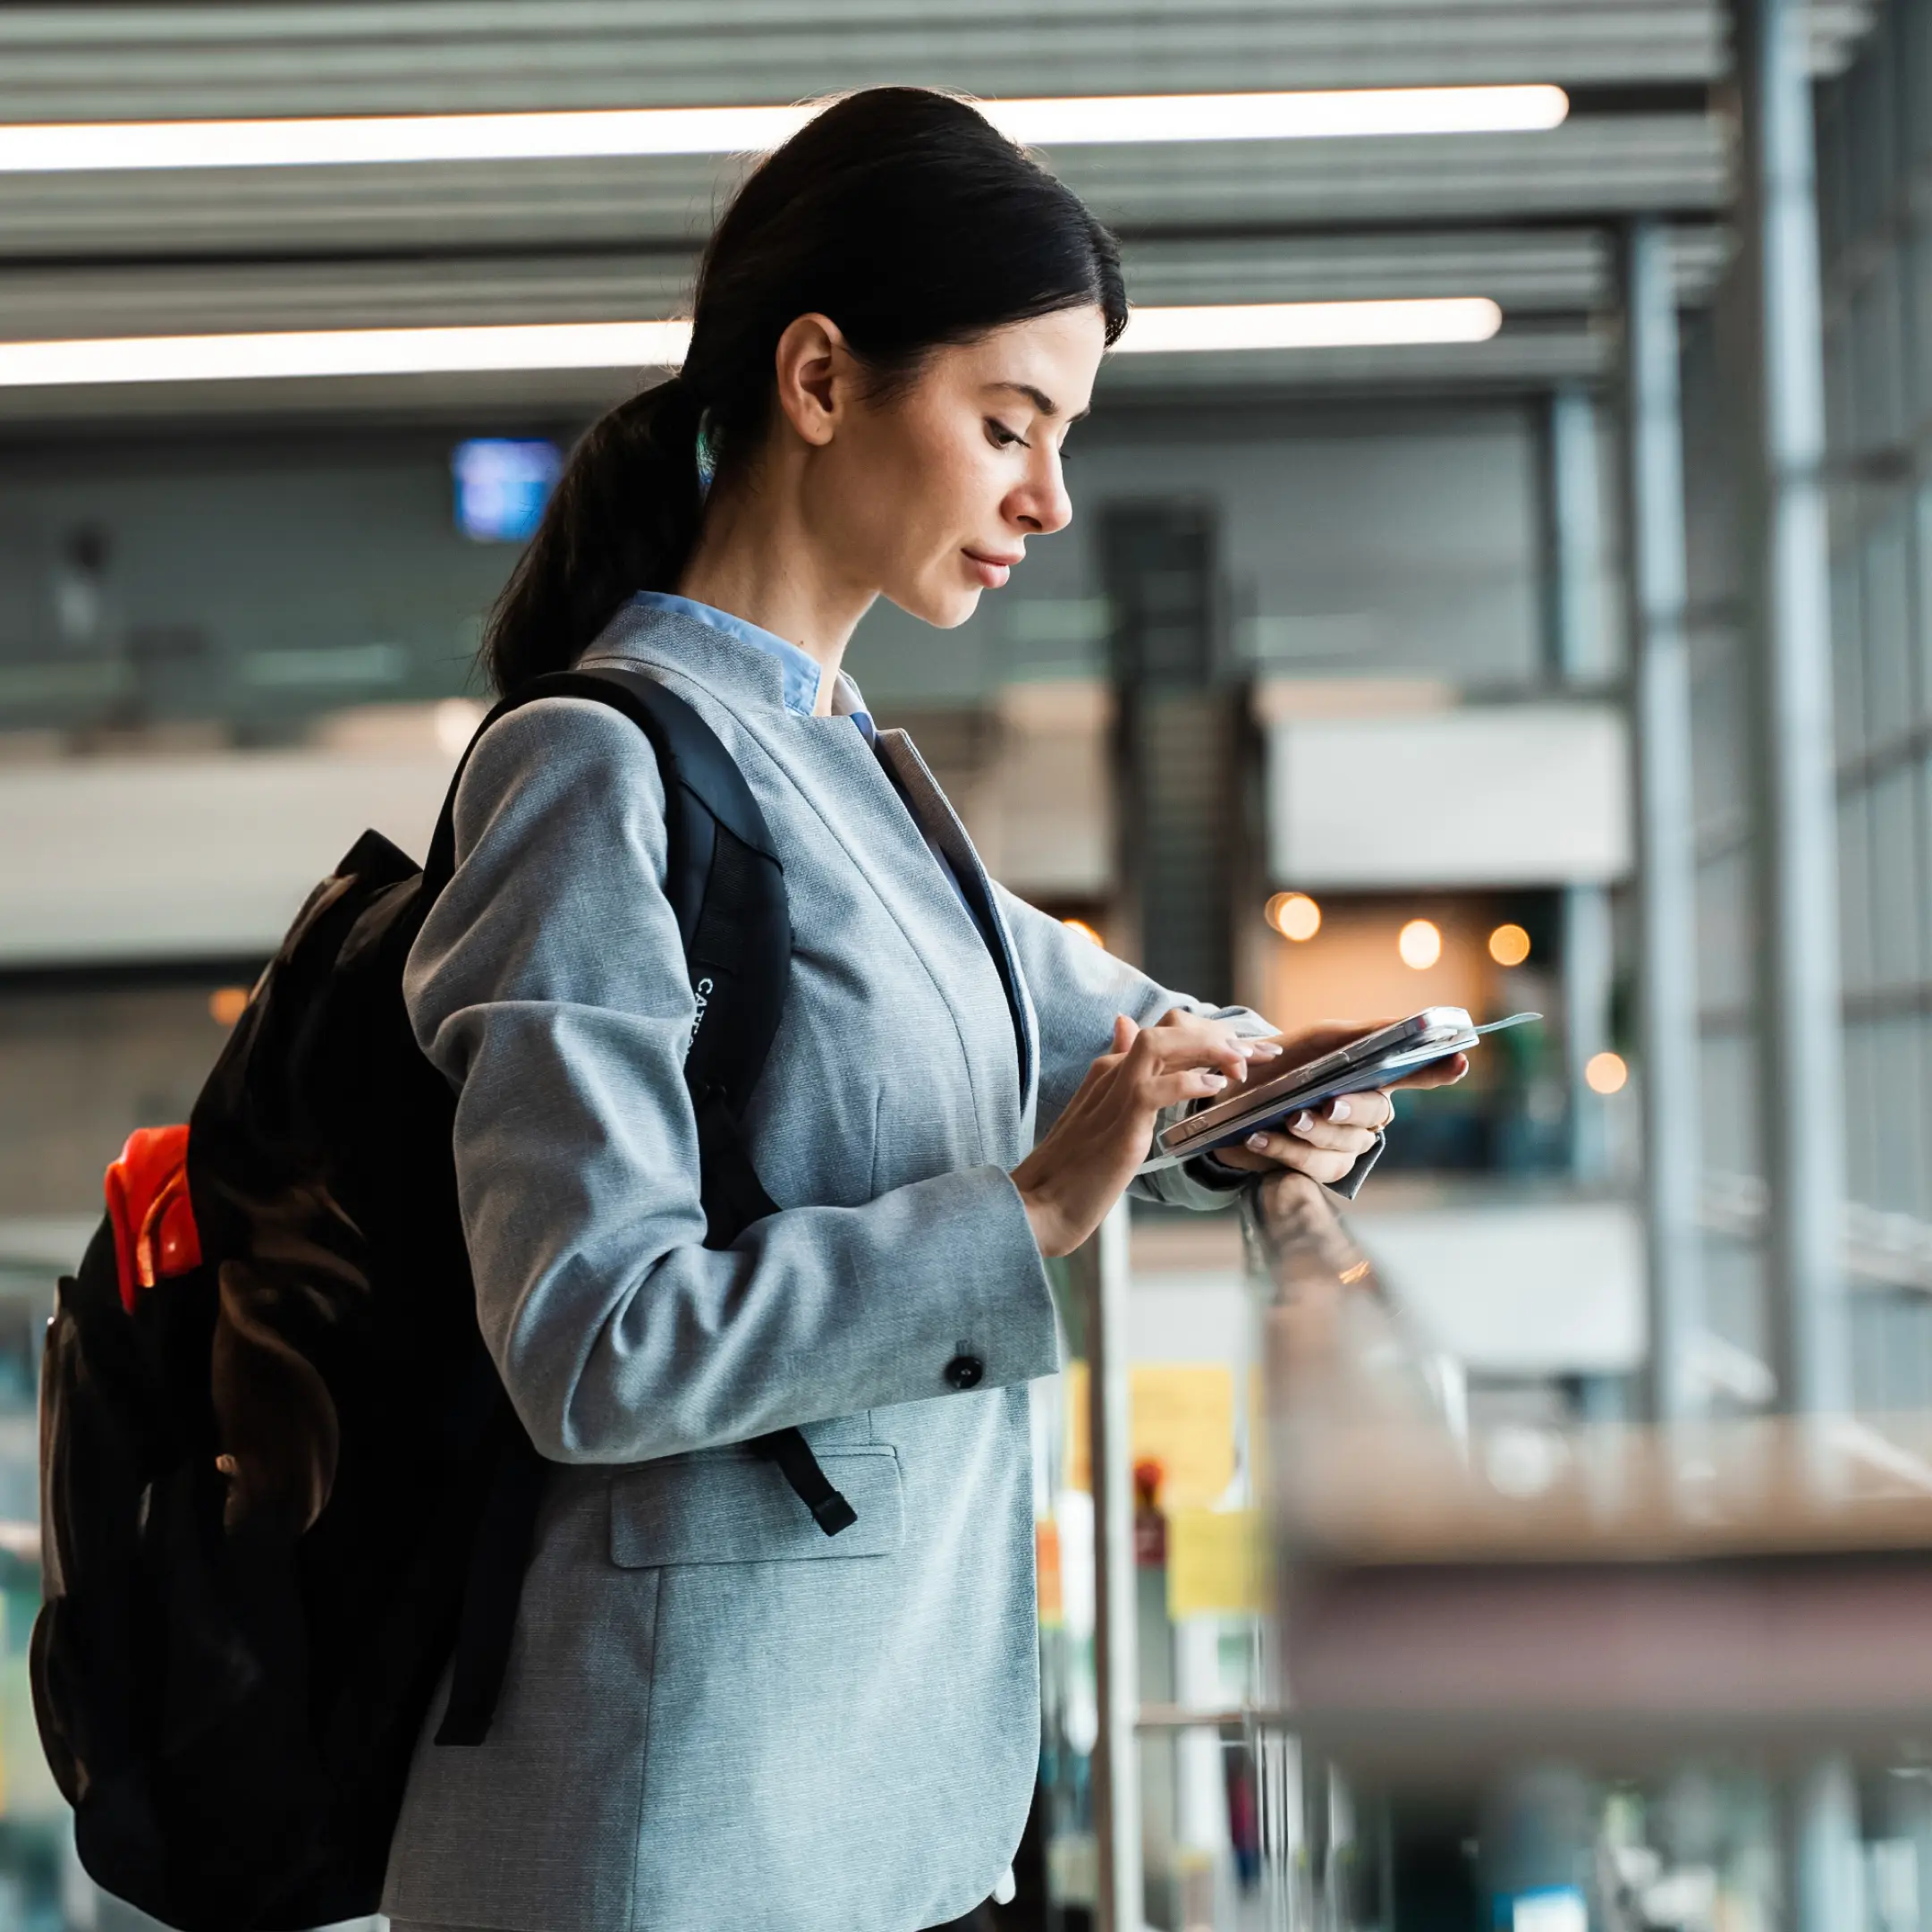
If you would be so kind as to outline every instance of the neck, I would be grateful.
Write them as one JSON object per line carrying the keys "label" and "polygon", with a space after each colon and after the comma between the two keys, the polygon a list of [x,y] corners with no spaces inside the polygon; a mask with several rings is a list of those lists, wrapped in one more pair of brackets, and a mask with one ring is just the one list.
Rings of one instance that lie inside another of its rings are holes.
{"label": "neck", "polygon": [[697,546],[677,585],[678,592],[757,625],[795,644],[817,661],[822,669],[815,712],[829,716],[835,684],[850,637],[877,593],[841,574],[801,513],[802,479],[770,471],[789,467],[779,462],[725,490],[715,490],[707,507]]}

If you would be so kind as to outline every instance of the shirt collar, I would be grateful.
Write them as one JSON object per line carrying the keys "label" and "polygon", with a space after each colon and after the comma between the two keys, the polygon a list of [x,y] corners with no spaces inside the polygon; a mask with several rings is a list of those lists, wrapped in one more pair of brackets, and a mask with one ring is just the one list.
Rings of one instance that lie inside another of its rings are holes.
{"label": "shirt collar", "polygon": [[[779,665],[784,708],[797,716],[814,716],[822,668],[809,654],[775,633],[702,602],[668,592],[641,591],[631,599],[634,606],[667,612],[708,626],[769,656]],[[835,682],[833,715],[850,716],[869,744],[877,737],[874,723],[857,685],[842,671]]]}

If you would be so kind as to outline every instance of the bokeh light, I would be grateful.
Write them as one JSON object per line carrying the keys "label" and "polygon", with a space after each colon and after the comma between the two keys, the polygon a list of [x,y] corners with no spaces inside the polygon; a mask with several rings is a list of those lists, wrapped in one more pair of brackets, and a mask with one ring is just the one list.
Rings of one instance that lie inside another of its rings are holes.
{"label": "bokeh light", "polygon": [[1591,1090],[1600,1095],[1612,1095],[1621,1090],[1628,1081],[1629,1071],[1625,1060],[1614,1052],[1605,1051],[1593,1056],[1586,1064],[1584,1078]]}
{"label": "bokeh light", "polygon": [[1097,946],[1104,946],[1104,941],[1098,931],[1087,922],[1076,918],[1070,917],[1063,919],[1062,923],[1066,928]]}
{"label": "bokeh light", "polygon": [[1265,917],[1273,928],[1291,941],[1304,942],[1313,937],[1321,929],[1322,915],[1319,904],[1306,894],[1294,892],[1277,893],[1269,899],[1265,909]]}
{"label": "bokeh light", "polygon": [[1514,923],[1504,923],[1495,928],[1489,936],[1488,953],[1496,964],[1508,968],[1521,965],[1529,958],[1531,948],[1529,935],[1523,928]]}
{"label": "bokeh light", "polygon": [[1402,927],[1398,936],[1398,952],[1402,962],[1412,970],[1424,970],[1435,966],[1442,954],[1442,936],[1440,929],[1432,922],[1423,918],[1410,921]]}
{"label": "bokeh light", "polygon": [[247,1006],[250,996],[247,987],[231,986],[216,989],[209,995],[208,1008],[211,1019],[224,1027],[232,1027],[238,1021]]}

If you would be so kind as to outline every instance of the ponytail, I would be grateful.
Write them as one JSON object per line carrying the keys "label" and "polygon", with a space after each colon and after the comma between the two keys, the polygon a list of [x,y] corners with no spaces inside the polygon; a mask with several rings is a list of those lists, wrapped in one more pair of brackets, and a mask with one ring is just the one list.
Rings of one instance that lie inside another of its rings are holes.
{"label": "ponytail", "polygon": [[750,469],[769,429],[778,339],[798,316],[819,311],[836,323],[880,401],[917,374],[928,352],[1031,318],[1094,304],[1101,310],[1110,344],[1126,326],[1127,304],[1116,242],[1072,193],[964,100],[929,89],[885,86],[852,94],[826,107],[750,174],[710,238],[697,278],[691,345],[681,375],[623,403],[591,427],[570,458],[530,547],[515,569],[487,623],[481,660],[499,693],[574,664],[636,591],[674,590],[695,547],[706,491],[699,474],[700,419],[705,468],[726,489]]}
{"label": "ponytail", "polygon": [[482,648],[483,665],[496,692],[506,696],[531,679],[573,665],[629,597],[640,589],[673,589],[696,540],[702,499],[698,457],[699,411],[682,377],[674,377],[611,409],[583,435],[564,468],[538,530],[489,614]]}

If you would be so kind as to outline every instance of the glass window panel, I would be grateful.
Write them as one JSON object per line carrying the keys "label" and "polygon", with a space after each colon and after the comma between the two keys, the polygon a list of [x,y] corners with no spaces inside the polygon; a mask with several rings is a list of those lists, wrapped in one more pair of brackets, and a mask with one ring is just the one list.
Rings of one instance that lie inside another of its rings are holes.
{"label": "glass window panel", "polygon": [[1872,1413],[1881,1407],[1878,1392],[1883,1375],[1883,1356],[1886,1339],[1882,1331],[1877,1296],[1868,1289],[1858,1289],[1851,1295],[1846,1309],[1852,1410],[1860,1413]]}
{"label": "glass window panel", "polygon": [[1872,954],[1869,887],[1869,845],[1868,797],[1861,790],[1840,800],[1838,810],[1839,882],[1842,970],[1846,990],[1858,993],[1868,990],[1872,984]]}
{"label": "glass window panel", "polygon": [[1762,1360],[1767,1359],[1764,1268],[1761,1253],[1756,1247],[1721,1234],[1707,1238],[1704,1250],[1704,1286],[1707,1324],[1715,1334]]}
{"label": "glass window panel", "polygon": [[1920,1152],[1913,1174],[1913,1191],[1909,1209],[1921,1219],[1932,1221],[1932,1015],[1922,1011],[1911,1016],[1908,1023],[1914,1041],[1912,1095],[1916,1143]]}
{"label": "glass window panel", "polygon": [[1744,739],[1747,719],[1741,641],[1735,629],[1709,623],[1694,629],[1690,635],[1692,732],[1696,752],[1692,775],[1694,818],[1699,827],[1707,829],[1729,824],[1750,805],[1745,782]]}
{"label": "glass window panel", "polygon": [[1870,1072],[1875,1166],[1873,1191],[1864,1198],[1887,1211],[1910,1214],[1918,1212],[1920,1174],[1924,1165],[1920,1096],[1921,1086],[1917,1015],[1900,1015],[1883,1020],[1872,1029],[1873,1059]]}
{"label": "glass window panel", "polygon": [[1864,718],[1860,586],[1853,551],[1840,548],[1832,560],[1833,648],[1835,729],[1839,758],[1844,762],[1860,757],[1864,748]]}
{"label": "glass window panel", "polygon": [[1844,1144],[1847,1166],[1847,1191],[1852,1199],[1874,1204],[1880,1170],[1874,1086],[1874,1030],[1868,1022],[1860,1021],[1847,1025],[1843,1045],[1844,1116]]}
{"label": "glass window panel", "polygon": [[1932,892],[1928,889],[1927,864],[1932,861],[1932,767],[1921,759],[1914,772],[1915,811],[1919,869],[1916,885],[1919,955],[1922,961],[1932,962]]}
{"label": "glass window panel", "polygon": [[1865,698],[1868,742],[1879,746],[1908,731],[1915,719],[1910,628],[1910,550],[1907,505],[1894,502],[1886,506],[1875,522],[1865,547],[1861,626],[1864,646]]}
{"label": "glass window panel", "polygon": [[1902,8],[1896,17],[1896,45],[1900,82],[1899,165],[1903,169],[1912,168],[1932,150],[1932,38],[1927,10],[1920,4]]}
{"label": "glass window panel", "polygon": [[1851,348],[1850,321],[1830,318],[1825,326],[1825,390],[1827,447],[1835,453],[1853,451],[1857,439],[1856,402],[1854,391],[1855,360]]}
{"label": "glass window panel", "polygon": [[1905,242],[1902,272],[1906,288],[1905,319],[1902,326],[1909,365],[1909,399],[1911,425],[1922,423],[1932,411],[1932,338],[1928,335],[1925,318],[1932,316],[1932,238],[1922,222],[1917,220]]}
{"label": "glass window panel", "polygon": [[1701,1128],[1707,1169],[1724,1174],[1752,1174],[1763,1172],[1757,1131],[1758,1082],[1755,1038],[1747,1031],[1727,1030],[1705,1034],[1700,1051]]}
{"label": "glass window panel", "polygon": [[1850,151],[1848,229],[1860,240],[1868,238],[1885,224],[1893,204],[1895,171],[1893,162],[1892,116],[1889,64],[1873,49],[1851,69],[1848,89],[1843,94],[1844,130]]}
{"label": "glass window panel", "polygon": [[1896,987],[1915,983],[1921,976],[1920,928],[1923,882],[1918,861],[1916,776],[1911,765],[1899,764],[1882,773],[1870,790],[1872,853],[1868,887],[1871,902],[1875,979],[1881,985]]}
{"label": "glass window panel", "polygon": [[1709,860],[1699,869],[1697,894],[1699,939],[1698,975],[1702,1005],[1711,1012],[1730,1013],[1744,1007],[1750,1000],[1750,850],[1741,847]]}
{"label": "glass window panel", "polygon": [[1903,427],[1895,264],[1889,252],[1870,267],[1852,298],[1853,377],[1856,416],[1854,432],[1856,448],[1861,453],[1887,448],[1900,441]]}
{"label": "glass window panel", "polygon": [[1841,81],[1820,88],[1816,93],[1817,174],[1821,258],[1828,276],[1835,276],[1851,238],[1847,221],[1846,86]]}
{"label": "glass window panel", "polygon": [[[1913,556],[1916,594],[1913,603],[1917,672],[1918,715],[1922,718],[1932,717],[1932,479],[1919,486],[1914,522]],[[1928,306],[1928,317],[1932,319],[1932,306]]]}

